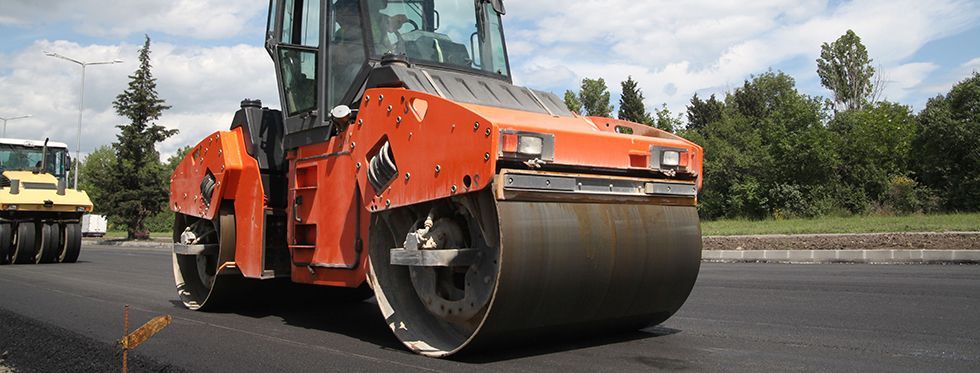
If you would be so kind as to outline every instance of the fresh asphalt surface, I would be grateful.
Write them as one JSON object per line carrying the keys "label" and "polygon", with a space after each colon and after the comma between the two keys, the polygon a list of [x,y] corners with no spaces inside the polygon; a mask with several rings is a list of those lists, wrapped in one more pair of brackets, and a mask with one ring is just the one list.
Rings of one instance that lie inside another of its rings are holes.
{"label": "fresh asphalt surface", "polygon": [[136,350],[139,356],[191,371],[255,372],[354,371],[645,371],[657,370],[736,371],[979,371],[980,363],[980,266],[905,265],[834,265],[704,264],[693,294],[679,313],[662,325],[637,332],[597,338],[541,344],[447,360],[425,358],[408,353],[389,332],[372,301],[341,306],[268,305],[227,313],[202,313],[185,310],[175,296],[169,250],[158,248],[126,248],[85,245],[79,264],[0,267],[0,308],[109,346],[122,335],[122,305],[130,304],[130,324],[137,326],[157,315],[173,314],[173,324]]}

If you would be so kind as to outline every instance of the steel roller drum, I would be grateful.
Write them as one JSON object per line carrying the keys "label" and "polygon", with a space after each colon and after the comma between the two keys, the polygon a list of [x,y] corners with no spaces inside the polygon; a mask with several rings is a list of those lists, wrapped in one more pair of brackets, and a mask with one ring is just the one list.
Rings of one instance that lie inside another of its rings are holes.
{"label": "steel roller drum", "polygon": [[[695,207],[644,204],[500,201],[492,200],[500,237],[488,236],[498,243],[496,273],[482,278],[488,281],[492,294],[488,303],[481,312],[470,320],[447,320],[427,310],[412,286],[405,269],[390,265],[386,256],[372,244],[371,277],[382,312],[393,331],[412,350],[428,356],[444,357],[465,349],[470,350],[522,342],[538,336],[566,335],[634,329],[663,322],[680,308],[690,293],[699,272],[702,245],[699,219]],[[386,235],[372,233],[372,237],[387,241]],[[393,238],[402,232],[392,232]]]}

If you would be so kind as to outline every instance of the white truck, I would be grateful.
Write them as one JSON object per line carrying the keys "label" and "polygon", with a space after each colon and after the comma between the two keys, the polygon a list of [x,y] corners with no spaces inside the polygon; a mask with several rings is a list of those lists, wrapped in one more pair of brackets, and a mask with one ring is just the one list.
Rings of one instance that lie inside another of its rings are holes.
{"label": "white truck", "polygon": [[81,227],[83,237],[103,237],[107,231],[107,221],[105,217],[101,215],[85,214],[82,218]]}

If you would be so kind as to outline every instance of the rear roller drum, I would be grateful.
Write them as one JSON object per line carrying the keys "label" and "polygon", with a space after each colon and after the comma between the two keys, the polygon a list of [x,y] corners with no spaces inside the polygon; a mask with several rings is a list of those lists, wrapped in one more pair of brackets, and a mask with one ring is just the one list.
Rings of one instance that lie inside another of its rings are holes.
{"label": "rear roller drum", "polygon": [[0,265],[9,264],[11,260],[12,246],[12,238],[13,234],[11,225],[8,223],[2,223],[0,226]]}
{"label": "rear roller drum", "polygon": [[181,214],[176,214],[174,228],[174,242],[173,265],[175,281],[179,296],[186,307],[193,310],[212,309],[230,301],[236,296],[230,293],[237,290],[232,282],[239,280],[240,276],[222,274],[223,264],[234,260],[235,238],[235,217],[232,208],[222,208],[215,220],[201,219]]}
{"label": "rear roller drum", "polygon": [[693,287],[700,266],[701,240],[698,216],[694,206],[670,206],[597,203],[553,203],[498,201],[488,191],[374,215],[370,239],[370,276],[382,314],[398,338],[411,350],[427,356],[444,357],[465,349],[498,345],[512,345],[554,335],[573,335],[639,328],[664,321],[681,307]]}
{"label": "rear roller drum", "polygon": [[82,241],[81,226],[79,223],[64,223],[60,225],[61,229],[61,234],[60,251],[57,260],[62,263],[75,263],[80,255],[81,245]]}
{"label": "rear roller drum", "polygon": [[35,243],[38,241],[36,226],[34,222],[22,222],[17,224],[16,233],[14,237],[12,258],[12,262],[16,264],[28,264],[35,263],[36,256],[39,248]]}
{"label": "rear roller drum", "polygon": [[60,244],[59,229],[57,224],[50,224],[42,223],[39,240],[37,243],[38,247],[34,260],[35,264],[50,263],[54,263],[57,259],[60,250],[59,245]]}

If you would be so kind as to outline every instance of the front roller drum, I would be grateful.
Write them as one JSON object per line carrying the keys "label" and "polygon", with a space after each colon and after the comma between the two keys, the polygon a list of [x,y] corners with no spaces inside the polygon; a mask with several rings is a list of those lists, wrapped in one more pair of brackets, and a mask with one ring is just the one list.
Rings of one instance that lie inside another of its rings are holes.
{"label": "front roller drum", "polygon": [[635,329],[663,322],[682,306],[696,281],[701,259],[701,232],[695,206],[604,203],[560,203],[497,201],[488,191],[428,206],[399,209],[374,216],[370,242],[371,278],[382,314],[397,337],[414,352],[433,357],[444,357],[465,349],[516,344],[544,336],[569,335]]}
{"label": "front roller drum", "polygon": [[225,268],[225,264],[234,260],[235,240],[235,217],[232,207],[223,207],[215,220],[201,219],[176,213],[174,227],[174,240],[173,267],[175,282],[180,299],[187,308],[194,310],[202,310],[215,309],[233,302],[240,296],[240,286],[236,286],[241,280],[241,275],[234,271]]}

